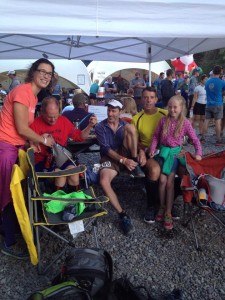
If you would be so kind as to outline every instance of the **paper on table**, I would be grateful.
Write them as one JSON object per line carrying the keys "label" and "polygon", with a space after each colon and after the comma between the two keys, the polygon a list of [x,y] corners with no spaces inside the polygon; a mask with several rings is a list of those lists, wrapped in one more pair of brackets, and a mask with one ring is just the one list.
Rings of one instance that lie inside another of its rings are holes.
{"label": "paper on table", "polygon": [[89,105],[88,108],[88,112],[90,112],[96,115],[98,123],[99,122],[100,122],[105,119],[107,118],[107,107],[105,106],[101,106]]}

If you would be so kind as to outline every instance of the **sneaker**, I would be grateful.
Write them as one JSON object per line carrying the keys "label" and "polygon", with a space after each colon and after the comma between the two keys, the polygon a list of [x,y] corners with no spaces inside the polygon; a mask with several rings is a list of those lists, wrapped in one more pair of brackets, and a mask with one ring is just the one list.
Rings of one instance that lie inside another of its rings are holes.
{"label": "sneaker", "polygon": [[145,173],[144,173],[139,165],[138,164],[132,172],[131,172],[130,176],[134,178],[136,177],[140,178],[144,178],[145,177]]}
{"label": "sneaker", "polygon": [[172,214],[172,218],[175,220],[179,220],[180,219],[180,215],[176,206],[173,206],[171,214]]}
{"label": "sneaker", "polygon": [[28,250],[27,249],[23,249],[20,247],[19,247],[18,243],[15,244],[9,247],[6,246],[4,242],[1,251],[2,253],[15,258],[22,260],[26,260],[29,256]]}
{"label": "sneaker", "polygon": [[164,220],[164,224],[163,225],[166,230],[169,230],[173,229],[173,225],[172,216],[173,215],[165,214]]}
{"label": "sneaker", "polygon": [[121,219],[121,225],[120,223],[123,232],[125,235],[129,235],[134,231],[134,227],[132,223],[131,219],[128,215],[124,215]]}
{"label": "sneaker", "polygon": [[149,223],[147,224],[151,224],[155,223],[155,209],[154,207],[150,207],[146,209],[146,212],[144,218],[144,222]]}

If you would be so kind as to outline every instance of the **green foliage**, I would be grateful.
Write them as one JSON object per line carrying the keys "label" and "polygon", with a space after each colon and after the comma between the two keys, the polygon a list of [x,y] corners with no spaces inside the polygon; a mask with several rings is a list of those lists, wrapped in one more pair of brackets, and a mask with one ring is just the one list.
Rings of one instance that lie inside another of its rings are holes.
{"label": "green foliage", "polygon": [[219,65],[224,66],[225,64],[225,50],[224,48],[222,49],[218,49],[200,53],[194,54],[194,59],[197,65],[201,67],[203,69],[203,73],[204,73],[208,74],[213,68],[215,65]]}

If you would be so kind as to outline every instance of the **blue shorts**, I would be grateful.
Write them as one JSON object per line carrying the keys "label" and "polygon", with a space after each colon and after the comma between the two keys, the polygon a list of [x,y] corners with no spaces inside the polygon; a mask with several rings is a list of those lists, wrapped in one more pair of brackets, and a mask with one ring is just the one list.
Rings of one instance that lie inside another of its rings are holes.
{"label": "blue shorts", "polygon": [[176,174],[179,166],[179,159],[176,157],[174,157],[174,160],[173,165],[171,169],[171,174],[172,172]]}
{"label": "blue shorts", "polygon": [[[174,160],[173,165],[171,169],[170,173],[175,173],[176,175],[179,165],[179,159],[176,157],[174,157]],[[164,159],[160,157],[158,156],[160,155],[158,155],[153,158],[159,163],[161,170],[162,170],[164,162]]]}

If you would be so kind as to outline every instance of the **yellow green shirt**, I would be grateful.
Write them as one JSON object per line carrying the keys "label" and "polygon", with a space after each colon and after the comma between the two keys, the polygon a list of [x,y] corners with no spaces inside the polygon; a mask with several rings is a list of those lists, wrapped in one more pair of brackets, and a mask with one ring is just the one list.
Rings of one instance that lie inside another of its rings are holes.
{"label": "yellow green shirt", "polygon": [[132,118],[132,122],[135,126],[138,132],[139,136],[139,140],[141,144],[145,147],[149,147],[151,143],[153,135],[160,119],[166,115],[167,115],[168,111],[160,108],[157,108],[157,112],[154,114],[149,115],[142,111],[137,114]]}

